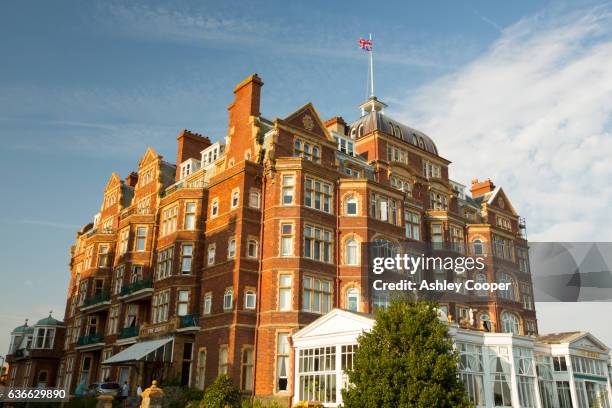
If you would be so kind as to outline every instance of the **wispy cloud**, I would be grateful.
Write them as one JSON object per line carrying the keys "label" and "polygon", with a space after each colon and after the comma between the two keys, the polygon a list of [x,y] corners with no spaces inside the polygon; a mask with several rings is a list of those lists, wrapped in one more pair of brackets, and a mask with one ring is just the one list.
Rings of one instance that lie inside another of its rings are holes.
{"label": "wispy cloud", "polygon": [[[228,50],[232,48],[250,50],[256,49],[271,55],[314,56],[345,61],[361,59],[362,55],[357,50],[357,41],[354,30],[348,28],[362,24],[362,21],[351,21],[351,16],[345,16],[344,24],[339,26],[335,17],[322,13],[316,30],[312,30],[312,23],[293,21],[288,25],[287,20],[268,16],[264,17],[219,11],[208,8],[189,10],[153,5],[134,3],[109,3],[99,7],[96,17],[96,25],[115,35],[153,42],[186,44],[203,48]],[[449,57],[456,58],[460,55],[456,47],[446,47],[442,44],[432,45],[432,39],[425,45],[415,41],[398,41],[392,34],[395,28],[387,24],[385,32],[391,34],[385,43],[385,47],[377,51],[377,61],[386,63],[427,68],[452,66],[453,61],[449,61]],[[458,36],[441,41],[455,42],[460,41]],[[317,15],[317,10],[310,10],[310,19]],[[405,34],[405,25],[397,32]],[[323,21],[324,18],[334,18],[329,21]],[[463,50],[469,45],[462,44]]]}
{"label": "wispy cloud", "polygon": [[500,32],[503,30],[503,27],[491,19],[482,14],[477,10],[472,8],[471,10],[473,14],[485,23],[490,26],[496,30]]}
{"label": "wispy cloud", "polygon": [[39,226],[54,228],[71,230],[75,230],[81,227],[75,224],[64,223],[51,221],[41,220],[21,220],[21,223],[24,224]]}
{"label": "wispy cloud", "polygon": [[404,105],[401,116],[430,134],[437,141],[440,153],[454,161],[450,176],[461,181],[489,177],[506,189],[520,211],[527,219],[530,239],[557,241],[612,240],[610,207],[612,203],[612,161],[608,158],[612,148],[612,63],[612,15],[610,6],[600,6],[591,9],[574,11],[565,15],[544,13],[522,20],[503,30],[500,38],[486,53],[458,71],[419,89],[403,99]]}

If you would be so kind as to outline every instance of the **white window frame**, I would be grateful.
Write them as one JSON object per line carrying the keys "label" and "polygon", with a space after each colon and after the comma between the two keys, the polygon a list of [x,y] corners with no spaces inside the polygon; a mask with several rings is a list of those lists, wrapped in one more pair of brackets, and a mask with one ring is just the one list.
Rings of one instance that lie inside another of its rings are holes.
{"label": "white window frame", "polygon": [[229,311],[233,309],[233,295],[234,293],[233,288],[226,288],[224,292],[223,301],[223,310],[225,311]]}
{"label": "white window frame", "polygon": [[255,310],[256,308],[256,292],[253,290],[246,290],[245,293],[244,304],[244,308],[247,310]]}
{"label": "white window frame", "polygon": [[228,251],[227,258],[229,259],[233,259],[236,257],[237,249],[236,244],[237,246],[237,242],[235,237],[233,237],[229,239],[228,244]]}
{"label": "white window frame", "polygon": [[185,202],[185,212],[184,216],[183,229],[192,231],[196,229],[196,224],[197,216],[196,218],[197,210],[197,202]]}
{"label": "white window frame", "polygon": [[216,252],[216,244],[213,243],[208,245],[207,254],[207,266],[211,266],[215,264]]}
{"label": "white window frame", "polygon": [[211,202],[210,218],[216,218],[219,214],[219,200],[218,198],[214,198]]}
{"label": "white window frame", "polygon": [[[278,311],[291,311],[293,302],[292,296],[293,278],[292,274],[279,274],[278,283]],[[285,301],[289,303],[285,304]]]}
{"label": "white window frame", "polygon": [[203,310],[203,314],[206,315],[210,315],[212,312],[212,304],[213,296],[212,292],[208,292],[204,295]]}

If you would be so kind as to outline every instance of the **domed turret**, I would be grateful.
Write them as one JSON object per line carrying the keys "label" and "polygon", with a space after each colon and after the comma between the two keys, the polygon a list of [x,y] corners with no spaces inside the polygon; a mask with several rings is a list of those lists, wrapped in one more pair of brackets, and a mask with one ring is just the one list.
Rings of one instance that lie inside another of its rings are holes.
{"label": "domed turret", "polygon": [[358,139],[376,130],[388,134],[404,141],[410,143],[419,148],[433,154],[438,155],[437,147],[431,138],[422,132],[412,128],[397,121],[384,114],[384,108],[387,106],[373,95],[365,103],[361,105],[362,115],[360,118],[349,125],[349,135],[354,139]]}
{"label": "domed turret", "polygon": [[64,324],[63,322],[56,319],[52,317],[52,312],[50,312],[48,317],[39,320],[35,325],[36,326],[63,326]]}
{"label": "domed turret", "polygon": [[11,333],[12,334],[21,334],[25,333],[30,332],[33,330],[31,326],[28,326],[28,319],[26,319],[24,324],[13,329]]}

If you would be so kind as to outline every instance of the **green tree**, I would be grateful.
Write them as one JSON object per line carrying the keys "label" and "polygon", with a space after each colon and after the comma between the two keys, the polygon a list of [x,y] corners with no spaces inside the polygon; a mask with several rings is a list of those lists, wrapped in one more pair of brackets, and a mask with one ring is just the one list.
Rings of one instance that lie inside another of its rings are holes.
{"label": "green tree", "polygon": [[202,408],[224,408],[228,406],[232,408],[240,408],[241,404],[241,396],[240,392],[233,384],[230,378],[226,375],[221,375],[205,390],[203,398],[199,405]]}
{"label": "green tree", "polygon": [[389,408],[472,407],[464,387],[458,376],[458,357],[452,346],[452,342],[448,334],[446,325],[438,319],[436,304],[424,301],[416,301],[394,300],[386,310],[379,310],[373,329],[361,335],[358,340],[359,347],[355,354],[353,369],[348,371],[350,387],[342,391],[345,407],[350,408],[372,407]]}

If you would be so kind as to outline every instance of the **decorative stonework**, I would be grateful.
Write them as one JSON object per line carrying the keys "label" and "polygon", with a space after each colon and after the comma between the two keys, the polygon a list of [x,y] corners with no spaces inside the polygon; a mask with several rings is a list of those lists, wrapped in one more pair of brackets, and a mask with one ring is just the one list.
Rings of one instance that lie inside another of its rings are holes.
{"label": "decorative stonework", "polygon": [[313,130],[315,123],[314,124],[314,119],[308,114],[307,114],[302,117],[302,123],[305,129],[311,131]]}

